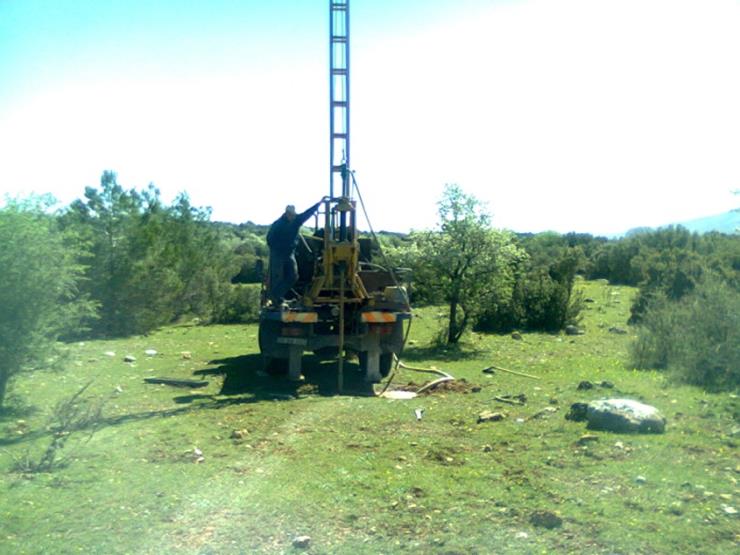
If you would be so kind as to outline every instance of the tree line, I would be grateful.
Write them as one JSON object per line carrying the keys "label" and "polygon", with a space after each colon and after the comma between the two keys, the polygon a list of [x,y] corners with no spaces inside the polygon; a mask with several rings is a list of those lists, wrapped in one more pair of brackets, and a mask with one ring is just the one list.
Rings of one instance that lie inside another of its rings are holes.
{"label": "tree line", "polygon": [[[680,227],[643,231],[618,240],[573,233],[516,234],[494,228],[485,205],[456,185],[447,185],[438,205],[438,224],[432,229],[405,234],[380,232],[380,245],[394,266],[410,269],[412,303],[446,305],[448,318],[438,340],[448,344],[459,343],[468,329],[490,332],[521,330],[557,331],[579,322],[583,300],[574,286],[577,276],[639,287],[629,322],[640,326],[640,336],[633,351],[635,367],[681,366],[688,380],[720,387],[738,383],[740,248],[739,235],[693,234]],[[105,171],[98,187],[86,187],[83,197],[52,213],[48,196],[10,201],[0,211],[0,360],[0,404],[11,375],[25,368],[52,363],[55,340],[142,334],[169,323],[196,318],[203,323],[254,322],[259,312],[259,288],[267,265],[266,225],[211,222],[210,209],[194,207],[184,192],[167,205],[153,184],[141,190],[123,188],[114,172]],[[669,345],[677,341],[687,345],[687,320],[704,327],[691,333],[702,335],[702,357]],[[700,366],[705,374],[685,368]]]}

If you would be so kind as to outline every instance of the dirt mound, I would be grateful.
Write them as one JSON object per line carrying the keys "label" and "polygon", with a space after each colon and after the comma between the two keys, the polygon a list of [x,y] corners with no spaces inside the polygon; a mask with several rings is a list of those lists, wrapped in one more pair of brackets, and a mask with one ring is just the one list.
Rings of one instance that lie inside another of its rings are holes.
{"label": "dirt mound", "polygon": [[442,382],[420,393],[420,396],[431,395],[442,393],[465,393],[463,394],[474,393],[480,391],[480,387],[475,386],[464,379],[455,380]]}

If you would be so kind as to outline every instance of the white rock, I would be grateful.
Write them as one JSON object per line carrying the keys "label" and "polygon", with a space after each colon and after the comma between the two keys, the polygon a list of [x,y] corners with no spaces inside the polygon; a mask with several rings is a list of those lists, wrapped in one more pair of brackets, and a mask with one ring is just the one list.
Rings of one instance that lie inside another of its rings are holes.
{"label": "white rock", "polygon": [[303,536],[298,536],[293,539],[292,545],[297,548],[305,548],[309,547],[311,539],[310,536],[302,535]]}
{"label": "white rock", "polygon": [[156,350],[152,349],[148,349],[144,351],[145,355],[150,356],[155,356],[158,354]]}
{"label": "white rock", "polygon": [[113,351],[108,351],[104,353],[102,353],[106,356],[111,357],[115,357],[116,355],[117,354]]}
{"label": "white rock", "polygon": [[588,428],[622,432],[664,433],[666,420],[660,412],[655,407],[629,399],[602,399],[588,403],[587,410]]}

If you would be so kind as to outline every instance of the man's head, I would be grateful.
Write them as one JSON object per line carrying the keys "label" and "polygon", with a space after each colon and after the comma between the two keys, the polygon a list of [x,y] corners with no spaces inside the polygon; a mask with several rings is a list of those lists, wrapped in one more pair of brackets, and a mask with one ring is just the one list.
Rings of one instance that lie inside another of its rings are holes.
{"label": "man's head", "polygon": [[296,213],[295,206],[293,205],[287,205],[284,214],[286,218],[290,221],[291,221],[296,218]]}

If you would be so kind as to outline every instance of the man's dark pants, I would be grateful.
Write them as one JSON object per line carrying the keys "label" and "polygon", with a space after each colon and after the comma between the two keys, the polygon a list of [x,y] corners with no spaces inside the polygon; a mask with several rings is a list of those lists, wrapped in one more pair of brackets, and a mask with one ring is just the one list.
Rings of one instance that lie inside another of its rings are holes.
{"label": "man's dark pants", "polygon": [[295,257],[293,253],[288,254],[276,253],[270,252],[270,298],[275,306],[279,305],[296,282],[298,277],[297,264]]}

